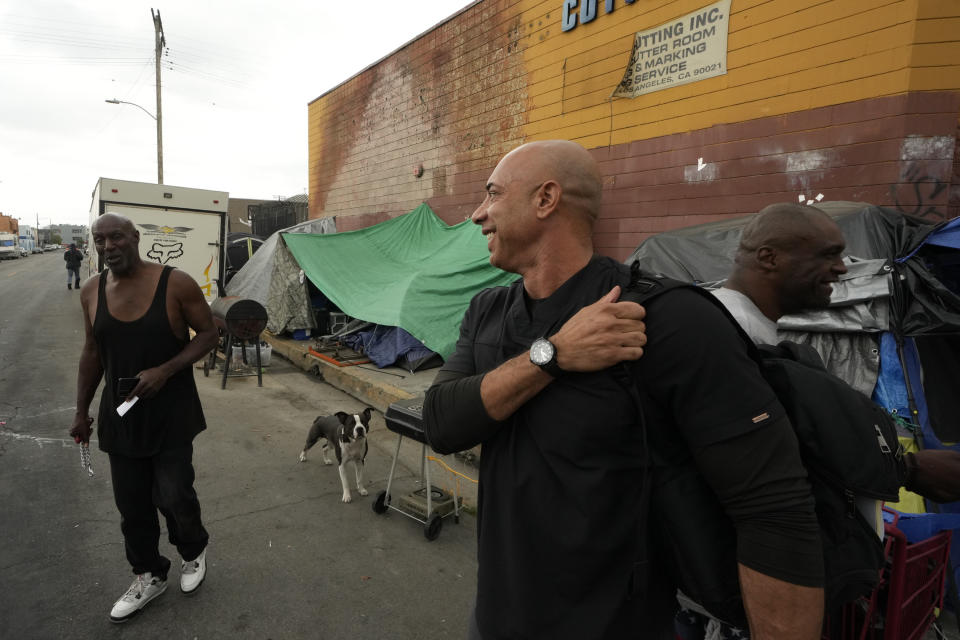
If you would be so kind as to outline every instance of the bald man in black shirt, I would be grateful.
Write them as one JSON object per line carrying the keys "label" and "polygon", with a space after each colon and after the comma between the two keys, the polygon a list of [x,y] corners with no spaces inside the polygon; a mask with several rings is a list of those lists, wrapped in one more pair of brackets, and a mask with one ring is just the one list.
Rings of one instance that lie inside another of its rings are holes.
{"label": "bald man in black shirt", "polygon": [[[478,591],[471,638],[672,638],[676,577],[668,540],[653,523],[641,521],[640,499],[648,445],[656,452],[656,464],[669,469],[694,465],[718,495],[737,532],[739,582],[754,639],[811,640],[819,637],[823,603],[821,550],[813,504],[791,426],[735,330],[719,309],[693,292],[681,290],[653,299],[646,308],[617,300],[630,275],[626,266],[593,254],[592,231],[600,206],[601,181],[595,161],[585,149],[569,141],[542,141],[521,146],[503,158],[489,179],[486,199],[471,217],[487,238],[492,264],[523,276],[515,284],[478,293],[465,314],[456,350],[440,371],[423,405],[425,430],[432,447],[443,454],[482,444],[478,523]],[[650,568],[639,568],[641,530],[651,533]],[[647,426],[646,439],[639,428],[635,397],[641,403]],[[649,578],[647,590],[637,590]]]}

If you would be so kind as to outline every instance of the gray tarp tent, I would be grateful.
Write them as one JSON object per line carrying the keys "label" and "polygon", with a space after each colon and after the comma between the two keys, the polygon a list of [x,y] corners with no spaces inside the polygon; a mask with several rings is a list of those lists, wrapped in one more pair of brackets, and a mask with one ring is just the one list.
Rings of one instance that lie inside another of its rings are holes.
{"label": "gray tarp tent", "polygon": [[[846,254],[867,261],[852,270],[836,290],[829,311],[782,318],[779,324],[785,338],[811,342],[821,353],[833,372],[863,390],[873,390],[877,369],[896,369],[909,406],[904,415],[920,423],[927,446],[938,446],[941,441],[960,441],[960,425],[956,419],[960,403],[952,389],[960,375],[957,355],[960,351],[960,218],[946,222],[922,219],[868,204],[852,202],[824,202],[815,206],[830,215],[842,229],[846,240]],[[644,269],[714,287],[730,273],[741,230],[752,217],[750,216],[667,232],[645,240],[627,261],[638,260]],[[884,351],[888,356],[885,368],[881,362]]]}
{"label": "gray tarp tent", "polygon": [[[846,254],[857,258],[887,260],[900,277],[891,279],[892,329],[905,336],[960,333],[960,295],[944,286],[942,273],[931,268],[923,249],[929,235],[946,225],[902,214],[896,211],[857,202],[823,202],[815,206],[832,216],[843,231],[847,243]],[[742,228],[751,217],[740,218],[667,232],[650,238],[638,247],[628,261],[639,259],[642,266],[675,278],[702,283],[713,283],[725,279],[731,270],[733,257]]]}
{"label": "gray tarp tent", "polygon": [[231,279],[226,288],[227,295],[253,299],[264,305],[268,315],[267,330],[277,335],[287,331],[316,328],[316,324],[308,294],[308,288],[299,265],[288,250],[280,234],[289,233],[324,234],[337,232],[334,218],[328,217],[304,222],[271,234],[263,244],[237,274]]}

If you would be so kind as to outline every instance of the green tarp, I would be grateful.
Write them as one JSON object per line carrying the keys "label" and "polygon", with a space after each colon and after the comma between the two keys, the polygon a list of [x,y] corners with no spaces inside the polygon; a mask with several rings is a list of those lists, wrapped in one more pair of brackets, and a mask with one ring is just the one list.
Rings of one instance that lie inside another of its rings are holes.
{"label": "green tarp", "polygon": [[286,245],[312,283],[345,313],[353,317],[382,325],[401,327],[446,359],[453,352],[462,318],[471,298],[485,288],[509,284],[518,277],[491,266],[487,246],[479,227],[467,221],[452,227],[441,221],[425,203],[410,213],[361,230],[331,234],[283,234]]}

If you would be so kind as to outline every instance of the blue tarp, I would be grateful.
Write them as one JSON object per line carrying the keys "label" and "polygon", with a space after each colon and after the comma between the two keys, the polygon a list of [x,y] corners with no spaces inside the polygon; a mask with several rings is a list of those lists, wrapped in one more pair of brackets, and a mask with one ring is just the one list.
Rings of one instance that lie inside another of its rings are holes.
{"label": "blue tarp", "polygon": [[[905,535],[909,543],[913,544],[925,540],[942,531],[960,529],[960,514],[950,513],[924,513],[918,514],[898,512],[899,517],[896,525]],[[883,517],[886,522],[892,523],[894,519],[893,514],[884,512]]]}
{"label": "blue tarp", "polygon": [[[918,422],[914,426],[922,431],[925,447],[935,446],[928,439],[935,438],[930,423],[925,398],[922,392],[922,387],[918,388],[917,382],[920,378],[920,365],[915,342],[910,338],[903,338],[904,356],[910,376],[918,416],[914,418],[911,414],[906,383],[901,365],[894,334],[890,332],[882,332],[880,339],[880,369],[872,400],[909,423]],[[919,435],[912,433],[905,433],[901,431],[900,435],[905,436]],[[937,439],[936,446],[941,445]]]}
{"label": "blue tarp", "polygon": [[[375,325],[373,329],[361,331],[342,337],[342,342],[354,350],[365,353],[379,368],[390,366],[399,361],[404,361],[408,363],[416,363],[436,355],[435,353],[402,328]],[[413,366],[404,368],[414,370]]]}
{"label": "blue tarp", "polygon": [[960,218],[955,218],[933,232],[924,240],[924,244],[929,244],[956,249],[960,249]]}

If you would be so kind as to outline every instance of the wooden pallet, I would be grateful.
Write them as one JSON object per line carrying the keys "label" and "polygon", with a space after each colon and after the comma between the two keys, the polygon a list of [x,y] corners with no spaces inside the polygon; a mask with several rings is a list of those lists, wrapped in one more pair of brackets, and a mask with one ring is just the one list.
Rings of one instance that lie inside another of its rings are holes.
{"label": "wooden pallet", "polygon": [[318,347],[310,348],[309,353],[314,356],[325,361],[340,367],[346,367],[370,363],[371,361],[367,356],[347,347],[338,344],[320,348]]}

